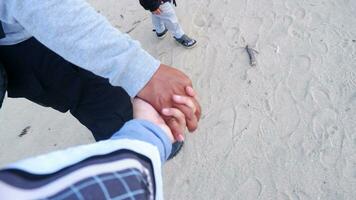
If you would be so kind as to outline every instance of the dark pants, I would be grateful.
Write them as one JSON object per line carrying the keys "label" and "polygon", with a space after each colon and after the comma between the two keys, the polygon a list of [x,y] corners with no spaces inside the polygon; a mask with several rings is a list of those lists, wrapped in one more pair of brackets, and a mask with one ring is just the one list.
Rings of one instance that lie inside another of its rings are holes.
{"label": "dark pants", "polygon": [[126,121],[130,120],[133,116],[130,98],[126,92],[120,87],[115,87],[110,84],[108,80],[78,67],[64,59],[43,45],[35,39],[33,38],[18,44],[10,46],[0,46],[0,59],[4,65],[8,76],[8,96],[13,98],[22,97],[26,98],[36,103],[47,107],[51,107],[61,112],[65,112],[69,111],[75,117],[92,132],[96,140],[101,140],[109,138],[115,132],[121,128]]}

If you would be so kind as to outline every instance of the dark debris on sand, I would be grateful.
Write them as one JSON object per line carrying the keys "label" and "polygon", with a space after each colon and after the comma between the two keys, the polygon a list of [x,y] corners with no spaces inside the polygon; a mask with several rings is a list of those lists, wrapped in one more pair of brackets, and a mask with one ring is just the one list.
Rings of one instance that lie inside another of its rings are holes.
{"label": "dark debris on sand", "polygon": [[18,137],[22,137],[27,134],[28,134],[29,130],[31,127],[32,126],[26,126],[28,127],[24,128],[18,136]]}

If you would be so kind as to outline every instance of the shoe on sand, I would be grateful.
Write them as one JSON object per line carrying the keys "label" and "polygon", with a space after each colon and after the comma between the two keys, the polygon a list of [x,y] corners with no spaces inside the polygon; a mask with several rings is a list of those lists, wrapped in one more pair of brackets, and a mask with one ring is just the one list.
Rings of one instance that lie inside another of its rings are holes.
{"label": "shoe on sand", "polygon": [[177,142],[179,141],[175,142],[172,144],[172,148],[171,153],[169,156],[168,160],[170,160],[176,156],[181,150],[184,144],[184,142]]}
{"label": "shoe on sand", "polygon": [[0,108],[1,108],[3,100],[4,100],[5,95],[7,87],[7,79],[4,66],[0,63]]}
{"label": "shoe on sand", "polygon": [[180,44],[186,48],[192,48],[196,46],[197,42],[196,40],[192,39],[186,35],[185,34],[180,38],[178,38],[174,37],[175,40]]}
{"label": "shoe on sand", "polygon": [[154,31],[156,32],[156,36],[160,39],[163,39],[165,37],[167,32],[168,32],[168,30],[166,27],[165,30],[163,32],[159,33],[155,30]]}

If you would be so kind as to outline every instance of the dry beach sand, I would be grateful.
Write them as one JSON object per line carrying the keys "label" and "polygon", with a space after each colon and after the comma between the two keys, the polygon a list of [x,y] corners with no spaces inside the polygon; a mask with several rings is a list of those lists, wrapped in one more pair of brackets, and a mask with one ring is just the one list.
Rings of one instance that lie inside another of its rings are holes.
{"label": "dry beach sand", "polygon": [[[128,0],[114,1],[89,0],[92,4],[118,28],[140,41],[145,49],[165,63],[175,66],[190,75],[199,94],[204,113],[198,131],[193,134],[188,134],[185,147],[180,155],[166,165],[164,173],[166,199],[176,200],[225,199],[277,199],[286,200],[323,199],[355,199],[356,195],[356,1],[352,0],[212,0],[178,1],[177,14],[186,32],[198,40],[199,44],[195,49],[186,50],[178,46],[170,37],[158,41],[152,33],[149,13],[143,11],[137,1]],[[0,112],[0,165],[26,157],[70,146],[93,142],[90,133],[68,114],[64,115],[50,109],[40,107],[22,99],[6,99],[4,107]],[[244,48],[248,43],[258,51],[256,68],[249,66],[248,56]]]}

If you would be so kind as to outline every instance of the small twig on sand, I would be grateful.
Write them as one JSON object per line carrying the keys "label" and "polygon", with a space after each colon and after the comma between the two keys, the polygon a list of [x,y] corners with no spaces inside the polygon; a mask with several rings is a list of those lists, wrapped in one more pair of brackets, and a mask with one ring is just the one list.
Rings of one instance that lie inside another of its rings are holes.
{"label": "small twig on sand", "polygon": [[32,126],[26,126],[28,127],[24,128],[18,136],[18,137],[22,137],[22,136],[26,135],[31,127]]}
{"label": "small twig on sand", "polygon": [[257,65],[256,54],[257,53],[258,53],[257,51],[252,48],[250,48],[247,44],[245,48],[249,56],[250,61],[250,65],[253,67]]}
{"label": "small twig on sand", "polygon": [[132,32],[132,31],[136,29],[139,24],[147,19],[147,17],[143,18],[142,20],[138,20],[134,22],[133,22],[132,26],[134,26],[127,31],[125,32],[128,34]]}
{"label": "small twig on sand", "polygon": [[141,20],[139,20],[135,21],[132,25],[134,26],[127,31],[125,32],[128,34],[134,30],[141,22]]}
{"label": "small twig on sand", "polygon": [[133,31],[136,27],[135,25],[134,27],[133,27],[127,31],[125,32],[128,34]]}

